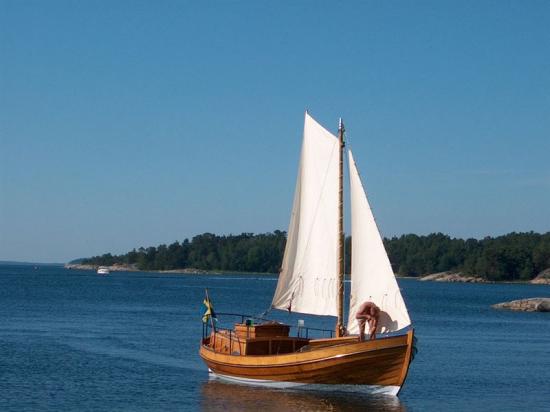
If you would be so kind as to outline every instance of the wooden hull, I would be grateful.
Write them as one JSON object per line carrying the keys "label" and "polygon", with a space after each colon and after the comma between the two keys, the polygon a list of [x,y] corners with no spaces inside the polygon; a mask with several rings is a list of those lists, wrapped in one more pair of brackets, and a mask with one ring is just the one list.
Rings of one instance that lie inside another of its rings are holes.
{"label": "wooden hull", "polygon": [[361,342],[349,337],[311,341],[307,350],[279,355],[233,355],[213,350],[207,340],[201,345],[200,355],[213,373],[220,377],[239,382],[283,387],[302,385],[345,385],[350,389],[360,390],[367,386],[396,395],[403,384],[410,365],[414,331],[410,329],[407,334]]}

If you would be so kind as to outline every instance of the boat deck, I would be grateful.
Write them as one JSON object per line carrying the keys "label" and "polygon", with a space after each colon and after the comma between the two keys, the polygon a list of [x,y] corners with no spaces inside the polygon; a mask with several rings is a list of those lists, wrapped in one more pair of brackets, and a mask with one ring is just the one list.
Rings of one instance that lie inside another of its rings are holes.
{"label": "boat deck", "polygon": [[296,352],[307,346],[310,342],[310,339],[301,337],[290,337],[289,332],[290,326],[275,322],[267,322],[262,324],[256,325],[241,323],[235,324],[234,330],[230,330],[224,329],[216,331],[212,331],[209,336],[203,339],[203,345],[207,346],[217,353],[235,355],[271,355],[286,354]]}

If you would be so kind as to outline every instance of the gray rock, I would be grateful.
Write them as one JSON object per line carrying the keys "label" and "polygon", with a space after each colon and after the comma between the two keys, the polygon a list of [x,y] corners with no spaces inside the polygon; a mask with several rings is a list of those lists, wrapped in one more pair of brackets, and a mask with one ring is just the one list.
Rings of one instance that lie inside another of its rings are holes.
{"label": "gray rock", "polygon": [[550,284],[550,268],[547,268],[547,269],[539,273],[535,278],[530,281],[530,283],[537,284],[546,284],[546,285]]}
{"label": "gray rock", "polygon": [[550,312],[550,298],[531,298],[527,299],[515,300],[514,301],[499,303],[492,306],[493,308],[500,309],[504,309],[516,311],[533,312]]}
{"label": "gray rock", "polygon": [[465,275],[460,272],[448,272],[441,272],[427,275],[418,279],[421,281],[452,282],[473,283],[489,283],[486,279],[476,276]]}
{"label": "gray rock", "polygon": [[538,304],[536,307],[536,311],[541,312],[550,312],[550,299],[545,299],[539,303]]}

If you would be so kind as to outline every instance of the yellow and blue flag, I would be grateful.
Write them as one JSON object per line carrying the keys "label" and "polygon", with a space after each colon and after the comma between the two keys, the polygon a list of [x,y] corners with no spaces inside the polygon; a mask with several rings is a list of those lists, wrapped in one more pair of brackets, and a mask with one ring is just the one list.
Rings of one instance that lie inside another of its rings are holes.
{"label": "yellow and blue flag", "polygon": [[207,294],[203,302],[204,306],[205,304],[206,309],[203,315],[202,320],[204,323],[208,323],[210,317],[215,320],[217,320],[217,318],[212,304],[208,296]]}

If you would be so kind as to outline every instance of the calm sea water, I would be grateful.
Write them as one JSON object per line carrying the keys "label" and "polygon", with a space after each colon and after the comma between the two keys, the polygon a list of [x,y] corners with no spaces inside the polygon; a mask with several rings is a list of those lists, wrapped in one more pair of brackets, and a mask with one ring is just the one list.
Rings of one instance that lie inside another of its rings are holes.
{"label": "calm sea water", "polygon": [[[45,410],[141,411],[146,410],[278,411],[423,410],[550,410],[550,314],[496,311],[489,307],[493,303],[520,298],[550,295],[549,286],[510,284],[487,285],[435,283],[399,280],[416,329],[419,350],[399,398],[320,392],[288,391],[246,387],[209,380],[207,370],[198,356],[198,346],[202,328],[200,321],[204,288],[208,287],[217,311],[259,314],[268,307],[276,284],[275,277],[232,275],[165,275],[146,273],[114,273],[104,278],[91,272],[69,271],[61,267],[0,266],[0,411]],[[334,320],[306,318],[307,325],[332,328]],[[297,318],[281,313],[278,318],[295,323]]]}

